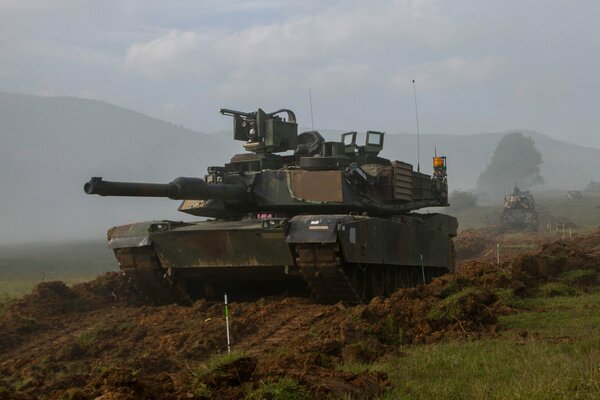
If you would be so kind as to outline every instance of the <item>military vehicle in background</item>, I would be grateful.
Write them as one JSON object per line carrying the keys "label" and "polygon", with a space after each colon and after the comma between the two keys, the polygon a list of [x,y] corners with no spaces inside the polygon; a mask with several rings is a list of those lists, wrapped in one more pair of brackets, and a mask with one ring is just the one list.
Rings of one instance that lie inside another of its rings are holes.
{"label": "military vehicle in background", "polygon": [[505,197],[503,207],[500,226],[503,231],[537,231],[539,226],[539,218],[535,206],[535,201],[533,195],[528,191],[521,191],[516,185],[512,193]]}
{"label": "military vehicle in background", "polygon": [[357,132],[348,132],[341,135],[341,141],[326,141],[316,130],[298,134],[296,118],[291,110],[244,112],[222,109],[220,113],[233,117],[233,139],[244,142],[245,153],[235,155],[223,166],[211,166],[204,177],[180,177],[167,184],[112,182],[95,177],[84,185],[85,193],[106,196],[166,197],[182,201],[178,211],[210,219],[196,222],[150,221],[115,227],[108,231],[108,246],[113,249],[121,269],[135,281],[142,290],[154,292],[167,283],[193,297],[222,295],[225,290],[234,298],[237,293],[257,291],[267,288],[281,292],[295,285],[307,286],[319,301],[329,303],[343,301],[357,304],[375,296],[385,296],[402,286],[416,285],[453,270],[455,259],[452,239],[457,233],[457,219],[443,214],[420,214],[411,212],[426,207],[448,206],[446,157],[433,157],[433,175],[414,171],[411,164],[379,157],[384,143],[384,132],[367,131],[364,145],[357,144]]}

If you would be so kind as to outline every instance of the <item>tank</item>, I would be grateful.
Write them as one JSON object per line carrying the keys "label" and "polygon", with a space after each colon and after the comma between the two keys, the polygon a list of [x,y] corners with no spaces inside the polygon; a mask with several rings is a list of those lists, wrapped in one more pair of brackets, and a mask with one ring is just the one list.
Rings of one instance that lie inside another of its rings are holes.
{"label": "tank", "polygon": [[505,231],[537,231],[539,226],[539,218],[535,206],[535,201],[533,195],[528,191],[522,191],[515,185],[513,192],[504,198],[503,209],[501,217],[501,228]]}
{"label": "tank", "polygon": [[328,303],[340,302],[361,303],[375,296],[385,296],[400,288],[430,281],[434,277],[453,271],[455,259],[452,237],[456,236],[458,223],[454,217],[437,213],[416,213],[421,208],[448,206],[447,166],[445,157],[433,157],[433,173],[429,175],[414,170],[411,164],[381,157],[385,136],[383,132],[367,131],[362,145],[357,144],[358,132],[342,133],[340,141],[326,141],[316,130],[298,134],[297,118],[291,110],[243,112],[221,108],[221,114],[233,117],[233,139],[243,142],[244,153],[235,155],[222,166],[210,166],[205,177],[180,177],[166,184],[114,182],[95,177],[84,185],[85,193],[107,196],[165,197],[181,201],[178,211],[205,219],[196,222],[150,221],[114,227],[107,232],[108,242],[125,274],[137,278],[140,287],[151,293],[168,286],[191,298],[221,296],[225,292],[232,296],[266,290],[273,292],[308,289],[319,302]]}

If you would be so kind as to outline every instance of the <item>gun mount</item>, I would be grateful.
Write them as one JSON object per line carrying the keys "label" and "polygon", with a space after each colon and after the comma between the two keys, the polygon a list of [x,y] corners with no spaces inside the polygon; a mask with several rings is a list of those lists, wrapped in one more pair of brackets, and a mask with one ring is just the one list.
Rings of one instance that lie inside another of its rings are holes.
{"label": "gun mount", "polygon": [[[291,110],[285,109],[281,109],[270,113],[266,113],[261,109],[255,112],[242,112],[229,109],[219,109],[221,114],[233,117],[233,122],[234,140],[246,141],[244,148],[249,151],[257,153],[271,153],[284,152],[296,148],[297,144],[297,126],[295,114]],[[288,118],[284,119],[279,116],[282,113],[286,113]]]}

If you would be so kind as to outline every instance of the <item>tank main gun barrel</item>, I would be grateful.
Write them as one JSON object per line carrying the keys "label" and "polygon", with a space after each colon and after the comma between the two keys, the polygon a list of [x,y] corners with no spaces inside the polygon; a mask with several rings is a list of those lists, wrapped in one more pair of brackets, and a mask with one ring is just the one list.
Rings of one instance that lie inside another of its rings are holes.
{"label": "tank main gun barrel", "polygon": [[247,190],[245,184],[208,184],[203,179],[199,178],[180,177],[167,184],[104,181],[101,177],[94,177],[83,186],[86,194],[97,194],[103,196],[125,196],[148,197],[162,197],[179,200],[207,200],[211,199],[236,202],[243,201],[247,195]]}

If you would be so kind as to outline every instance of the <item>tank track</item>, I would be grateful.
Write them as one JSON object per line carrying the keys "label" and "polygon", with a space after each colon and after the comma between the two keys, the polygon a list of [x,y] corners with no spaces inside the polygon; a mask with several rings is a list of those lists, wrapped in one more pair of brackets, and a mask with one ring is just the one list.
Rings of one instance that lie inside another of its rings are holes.
{"label": "tank track", "polygon": [[129,282],[138,297],[146,304],[159,305],[177,303],[189,303],[189,299],[167,276],[164,271],[152,246],[144,246],[142,247],[134,247],[115,249],[115,255],[119,263],[120,268],[129,279]]}
{"label": "tank track", "polygon": [[326,245],[313,243],[296,245],[296,252],[297,256],[296,261],[302,275],[307,284],[319,301],[326,303],[334,303],[340,301],[351,303],[361,303],[364,299],[359,294],[345,272],[339,254],[339,250],[337,244],[332,244]]}
{"label": "tank track", "polygon": [[296,245],[296,262],[305,281],[318,301],[324,303],[335,303],[340,301],[352,304],[359,304],[377,296],[388,296],[399,288],[413,287],[419,284],[423,284],[423,273],[425,274],[425,282],[429,282],[434,278],[450,272],[444,268],[426,267],[422,271],[420,267],[410,266],[374,265],[344,263],[337,244],[322,244],[310,243]]}

